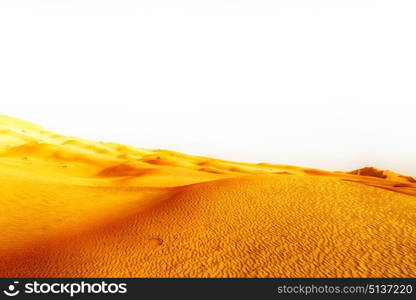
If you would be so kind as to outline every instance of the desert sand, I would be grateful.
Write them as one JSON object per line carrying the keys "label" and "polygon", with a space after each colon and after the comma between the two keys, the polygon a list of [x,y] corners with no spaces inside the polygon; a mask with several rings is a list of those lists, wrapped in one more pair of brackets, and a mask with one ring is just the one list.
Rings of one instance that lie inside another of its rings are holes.
{"label": "desert sand", "polygon": [[97,142],[59,135],[27,122],[0,115],[0,277],[416,277],[416,180],[412,177],[369,167],[349,172],[333,172],[283,165],[241,163],[188,155],[165,150],[151,150],[111,143]]}

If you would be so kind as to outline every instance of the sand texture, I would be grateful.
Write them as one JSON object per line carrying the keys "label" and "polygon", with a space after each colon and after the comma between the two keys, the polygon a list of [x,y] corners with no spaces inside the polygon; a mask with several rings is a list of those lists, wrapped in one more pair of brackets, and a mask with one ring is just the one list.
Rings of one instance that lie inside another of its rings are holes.
{"label": "sand texture", "polygon": [[182,154],[165,150],[152,150],[62,136],[30,123],[0,115],[0,277],[416,277],[416,180],[412,177],[370,167],[348,172],[333,172],[283,165],[239,163]]}

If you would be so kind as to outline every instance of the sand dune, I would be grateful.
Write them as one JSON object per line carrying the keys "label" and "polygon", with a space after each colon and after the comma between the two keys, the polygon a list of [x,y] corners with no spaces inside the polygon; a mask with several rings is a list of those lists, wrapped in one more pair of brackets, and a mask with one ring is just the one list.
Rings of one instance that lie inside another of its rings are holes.
{"label": "sand dune", "polygon": [[0,225],[2,232],[0,239],[0,276],[7,277],[232,277],[414,277],[416,273],[416,184],[411,177],[372,168],[366,168],[351,172],[333,172],[283,165],[239,163],[187,155],[165,150],[153,150],[66,137],[47,131],[36,125],[0,115]]}
{"label": "sand dune", "polygon": [[385,179],[392,181],[407,183],[416,183],[416,179],[410,176],[406,176],[392,172],[393,171],[383,170],[379,170],[373,167],[365,167],[348,173],[363,176],[367,176]]}

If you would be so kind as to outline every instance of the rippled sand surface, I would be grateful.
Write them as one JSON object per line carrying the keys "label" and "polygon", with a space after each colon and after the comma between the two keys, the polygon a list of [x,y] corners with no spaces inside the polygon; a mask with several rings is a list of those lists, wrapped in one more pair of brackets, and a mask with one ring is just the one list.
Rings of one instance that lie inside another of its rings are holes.
{"label": "rippled sand surface", "polygon": [[351,172],[332,172],[282,165],[238,163],[187,155],[165,150],[151,150],[61,136],[29,123],[0,115],[0,276],[7,277],[310,277],[416,277],[416,185],[415,178],[373,168],[366,168]]}

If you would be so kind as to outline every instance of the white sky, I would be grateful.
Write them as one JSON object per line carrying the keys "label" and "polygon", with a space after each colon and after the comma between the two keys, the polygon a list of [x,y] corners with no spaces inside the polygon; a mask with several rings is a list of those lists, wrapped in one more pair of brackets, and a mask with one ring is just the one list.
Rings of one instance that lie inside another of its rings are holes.
{"label": "white sky", "polygon": [[0,4],[0,113],[34,122],[58,133],[98,140],[119,142],[147,148],[163,148],[187,153],[241,161],[279,163],[334,170],[349,170],[370,165],[416,175],[416,136],[415,132],[416,96],[416,1],[349,0],[343,1],[303,0],[272,1],[250,0],[164,1],[82,0],[74,1],[62,0],[36,1],[2,0]]}

